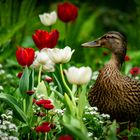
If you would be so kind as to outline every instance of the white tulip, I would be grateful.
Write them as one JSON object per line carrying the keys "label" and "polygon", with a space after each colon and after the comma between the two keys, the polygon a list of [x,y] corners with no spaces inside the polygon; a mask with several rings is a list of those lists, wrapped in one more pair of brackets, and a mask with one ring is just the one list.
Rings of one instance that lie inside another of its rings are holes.
{"label": "white tulip", "polygon": [[66,62],[70,61],[72,55],[74,51],[75,50],[71,50],[71,48],[67,46],[63,49],[56,48],[50,49],[48,49],[48,55],[53,62],[56,63],[68,63]]}
{"label": "white tulip", "polygon": [[39,15],[39,17],[41,21],[42,24],[46,26],[50,26],[54,24],[55,23],[57,19],[57,15],[55,11],[54,11],[50,13],[45,13],[41,15]]}
{"label": "white tulip", "polygon": [[92,71],[90,67],[82,67],[78,68],[73,66],[74,67],[70,67],[68,70],[64,70],[65,73],[67,78],[68,82],[72,84],[82,85],[83,84],[87,84],[90,80],[92,75]]}
{"label": "white tulip", "polygon": [[43,49],[38,53],[36,58],[39,63],[43,65],[47,64],[46,63],[46,61],[50,60],[48,54],[47,56],[47,51],[46,53],[45,49]]}
{"label": "white tulip", "polygon": [[50,61],[49,61],[44,65],[43,66],[43,70],[49,72],[54,72],[55,70],[54,63],[53,63]]}
{"label": "white tulip", "polygon": [[54,65],[55,65],[49,57],[47,53],[47,49],[45,48],[40,51],[41,52],[36,53],[36,57],[33,63],[33,67],[35,68],[39,68],[42,64],[42,67],[44,71],[53,72],[55,70]]}

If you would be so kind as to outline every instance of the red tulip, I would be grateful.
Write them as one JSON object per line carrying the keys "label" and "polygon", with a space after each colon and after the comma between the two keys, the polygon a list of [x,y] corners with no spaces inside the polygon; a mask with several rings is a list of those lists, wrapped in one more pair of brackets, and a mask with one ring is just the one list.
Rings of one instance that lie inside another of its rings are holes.
{"label": "red tulip", "polygon": [[72,136],[68,135],[64,135],[60,136],[58,140],[73,140]]}
{"label": "red tulip", "polygon": [[32,35],[33,40],[37,47],[37,48],[41,50],[41,49],[46,48],[54,48],[57,43],[59,36],[59,32],[56,30],[52,30],[50,33],[44,30],[36,30],[35,34]]}
{"label": "red tulip", "polygon": [[140,68],[136,67],[133,67],[130,71],[131,76],[132,75],[136,75],[140,74]]}
{"label": "red tulip", "polygon": [[77,18],[78,14],[78,8],[74,5],[68,2],[66,2],[58,4],[58,6],[57,10],[58,16],[60,19],[61,21],[62,19],[62,21],[67,23],[68,22],[73,21]]}
{"label": "red tulip", "polygon": [[18,50],[16,52],[16,56],[18,63],[22,66],[29,66],[33,63],[35,55],[34,49],[32,48],[26,48],[18,47]]}

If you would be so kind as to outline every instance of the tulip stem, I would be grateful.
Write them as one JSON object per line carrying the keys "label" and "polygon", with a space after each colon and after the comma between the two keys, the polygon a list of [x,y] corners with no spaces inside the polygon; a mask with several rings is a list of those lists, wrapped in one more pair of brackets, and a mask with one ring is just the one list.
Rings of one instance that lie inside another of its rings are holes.
{"label": "tulip stem", "polygon": [[68,27],[68,23],[65,23],[65,45],[66,47],[67,37]]}
{"label": "tulip stem", "polygon": [[76,105],[73,94],[71,90],[67,84],[65,80],[64,74],[63,71],[63,67],[61,63],[60,65],[60,71],[63,83],[70,95],[73,103],[75,106],[76,108]]}
{"label": "tulip stem", "polygon": [[41,79],[42,66],[42,64],[39,68],[38,79],[38,85],[40,83]]}

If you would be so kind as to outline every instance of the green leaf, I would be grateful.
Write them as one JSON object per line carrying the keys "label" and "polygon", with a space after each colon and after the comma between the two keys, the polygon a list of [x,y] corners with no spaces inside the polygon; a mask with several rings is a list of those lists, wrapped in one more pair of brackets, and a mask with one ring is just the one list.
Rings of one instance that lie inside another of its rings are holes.
{"label": "green leaf", "polygon": [[0,93],[0,100],[4,101],[5,102],[14,110],[14,114],[16,117],[16,119],[21,120],[19,121],[26,122],[27,121],[25,113],[24,113],[19,105],[20,105],[18,101],[17,102],[16,98],[8,94]]}
{"label": "green leaf", "polygon": [[37,93],[35,94],[40,95],[44,95],[45,98],[48,98],[47,90],[45,85],[44,81],[42,81],[38,84],[37,89]]}
{"label": "green leaf", "polygon": [[17,31],[23,27],[25,23],[24,21],[17,23],[11,27],[7,30],[6,28],[1,28],[0,31],[0,45],[1,45],[9,41]]}
{"label": "green leaf", "polygon": [[53,77],[55,80],[58,86],[59,90],[59,92],[63,94],[63,90],[61,85],[55,74],[53,72]]}
{"label": "green leaf", "polygon": [[32,69],[32,70],[29,77],[29,90],[33,90],[34,86],[34,69]]}
{"label": "green leaf", "polygon": [[64,95],[64,99],[68,108],[68,109],[73,116],[76,112],[74,111],[77,111],[73,108],[74,106],[68,95],[65,93]]}
{"label": "green leaf", "polygon": [[81,119],[82,119],[83,113],[86,103],[86,91],[87,90],[83,89],[85,91],[81,92],[80,93],[78,104],[78,118]]}
{"label": "green leaf", "polygon": [[29,123],[32,122],[33,116],[33,110],[32,106],[33,102],[33,96],[31,96],[29,95],[27,99],[26,97],[26,112],[28,123],[28,124],[32,125]]}
{"label": "green leaf", "polygon": [[106,138],[108,140],[117,140],[116,133],[117,124],[116,121],[112,121],[114,122],[109,126],[109,130],[107,135]]}
{"label": "green leaf", "polygon": [[24,98],[26,94],[26,93],[29,89],[29,72],[28,67],[25,67],[24,71],[19,83],[19,89],[21,93],[23,96]]}
{"label": "green leaf", "polygon": [[87,135],[82,132],[80,128],[77,128],[73,126],[70,124],[63,124],[65,128],[69,130],[73,135],[73,136],[79,140],[91,140]]}

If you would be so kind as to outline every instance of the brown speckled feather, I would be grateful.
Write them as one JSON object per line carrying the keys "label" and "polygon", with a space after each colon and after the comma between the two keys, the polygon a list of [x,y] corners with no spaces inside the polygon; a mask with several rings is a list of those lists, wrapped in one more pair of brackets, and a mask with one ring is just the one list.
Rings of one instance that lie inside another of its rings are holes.
{"label": "brown speckled feather", "polygon": [[118,69],[111,65],[107,64],[100,72],[95,84],[94,85],[91,89],[89,93],[89,101],[92,106],[97,106],[100,112],[110,114],[110,115],[112,119],[116,119],[118,121],[127,121],[129,120],[134,121],[139,114],[140,110],[140,83],[137,81],[128,77],[122,75]]}

